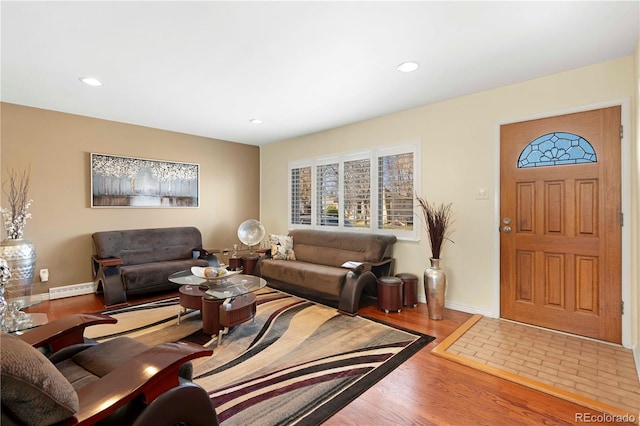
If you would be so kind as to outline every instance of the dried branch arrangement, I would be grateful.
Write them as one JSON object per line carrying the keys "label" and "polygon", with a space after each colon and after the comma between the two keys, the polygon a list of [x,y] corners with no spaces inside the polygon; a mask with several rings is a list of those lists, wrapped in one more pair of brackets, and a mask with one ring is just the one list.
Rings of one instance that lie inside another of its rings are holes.
{"label": "dried branch arrangement", "polygon": [[20,174],[13,169],[9,172],[8,189],[3,188],[3,192],[6,194],[10,208],[1,208],[1,210],[8,239],[22,239],[26,221],[32,217],[28,210],[33,201],[27,198],[29,187],[30,167]]}
{"label": "dried branch arrangement", "polygon": [[449,237],[451,232],[451,225],[453,221],[452,214],[451,203],[438,205],[430,203],[421,197],[415,196],[422,210],[429,239],[430,246],[433,258],[440,259],[442,246],[445,240],[453,242]]}

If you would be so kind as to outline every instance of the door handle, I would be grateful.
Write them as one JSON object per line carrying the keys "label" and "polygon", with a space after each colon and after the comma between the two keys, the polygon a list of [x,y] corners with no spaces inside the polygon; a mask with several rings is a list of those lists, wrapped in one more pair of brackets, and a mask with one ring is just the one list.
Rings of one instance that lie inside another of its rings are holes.
{"label": "door handle", "polygon": [[508,217],[504,217],[502,221],[505,225],[502,229],[502,230],[504,233],[508,233],[511,231],[511,227],[509,226],[511,222],[511,219]]}

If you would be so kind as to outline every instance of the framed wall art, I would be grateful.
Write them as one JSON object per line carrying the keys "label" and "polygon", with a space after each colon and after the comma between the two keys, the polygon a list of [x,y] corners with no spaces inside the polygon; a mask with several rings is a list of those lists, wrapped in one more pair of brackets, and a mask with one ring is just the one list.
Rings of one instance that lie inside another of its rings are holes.
{"label": "framed wall art", "polygon": [[91,208],[108,207],[177,208],[199,208],[199,164],[146,159],[91,153]]}

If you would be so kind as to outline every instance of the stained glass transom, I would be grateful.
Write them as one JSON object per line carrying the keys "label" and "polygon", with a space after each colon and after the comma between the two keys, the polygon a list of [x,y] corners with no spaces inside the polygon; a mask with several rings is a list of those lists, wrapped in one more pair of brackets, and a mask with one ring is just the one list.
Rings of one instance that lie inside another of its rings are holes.
{"label": "stained glass transom", "polygon": [[522,168],[574,164],[597,162],[597,156],[591,144],[583,138],[575,134],[563,132],[556,132],[543,135],[537,138],[526,146],[520,155],[517,167]]}

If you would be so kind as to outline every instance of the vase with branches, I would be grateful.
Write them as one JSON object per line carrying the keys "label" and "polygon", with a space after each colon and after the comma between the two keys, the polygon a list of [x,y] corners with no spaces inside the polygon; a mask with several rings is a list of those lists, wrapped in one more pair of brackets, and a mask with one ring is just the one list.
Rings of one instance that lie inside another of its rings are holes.
{"label": "vase with branches", "polygon": [[452,219],[452,203],[447,204],[443,203],[438,205],[427,201],[423,198],[415,196],[422,210],[429,242],[431,250],[430,267],[425,270],[424,275],[424,285],[430,319],[439,320],[443,319],[446,285],[446,276],[440,267],[440,258],[443,246],[446,241],[454,242],[450,239]]}
{"label": "vase with branches", "polygon": [[7,198],[8,207],[0,209],[3,219],[7,237],[0,242],[0,258],[6,260],[12,276],[6,285],[5,299],[11,299],[30,295],[34,275],[36,260],[36,253],[34,244],[23,238],[26,221],[32,217],[28,210],[32,202],[28,197],[30,169],[28,168],[20,173],[12,169],[7,180],[3,186],[3,191]]}

